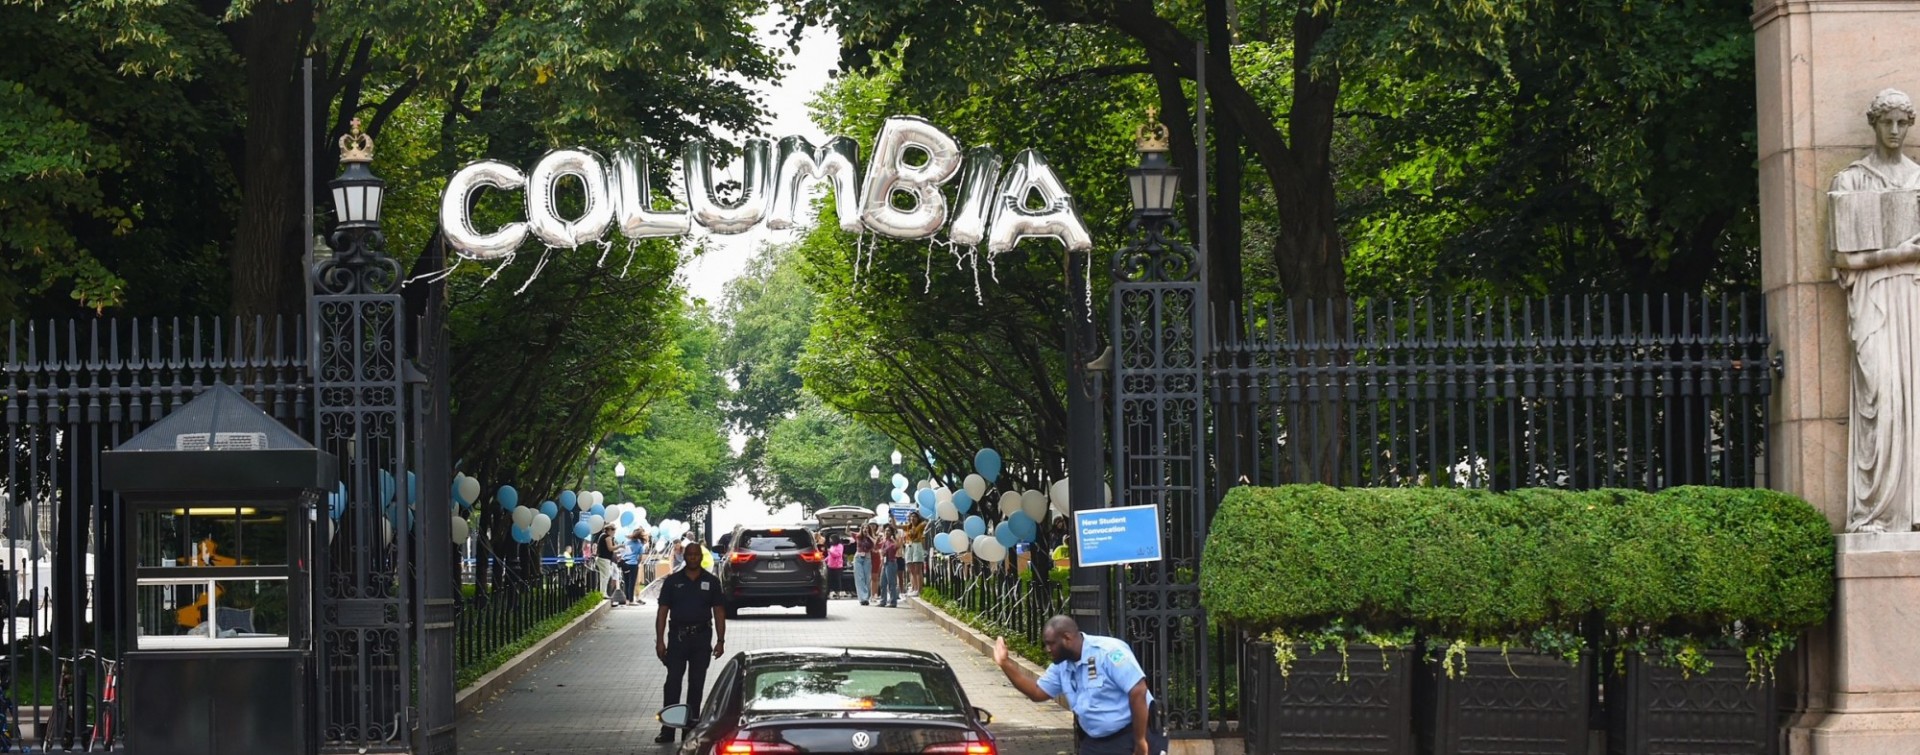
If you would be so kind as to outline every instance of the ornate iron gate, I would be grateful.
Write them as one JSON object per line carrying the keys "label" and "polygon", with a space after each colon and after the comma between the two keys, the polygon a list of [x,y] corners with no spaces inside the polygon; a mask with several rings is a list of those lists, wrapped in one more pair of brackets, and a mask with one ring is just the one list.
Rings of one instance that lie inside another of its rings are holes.
{"label": "ornate iron gate", "polygon": [[1199,596],[1199,562],[1212,504],[1207,492],[1207,436],[1202,325],[1205,306],[1193,248],[1164,238],[1161,224],[1143,227],[1144,240],[1114,256],[1110,314],[1113,352],[1112,447],[1114,506],[1157,505],[1163,529],[1163,560],[1118,567],[1117,634],[1132,645],[1146,672],[1170,733],[1202,733],[1210,728],[1211,637]]}

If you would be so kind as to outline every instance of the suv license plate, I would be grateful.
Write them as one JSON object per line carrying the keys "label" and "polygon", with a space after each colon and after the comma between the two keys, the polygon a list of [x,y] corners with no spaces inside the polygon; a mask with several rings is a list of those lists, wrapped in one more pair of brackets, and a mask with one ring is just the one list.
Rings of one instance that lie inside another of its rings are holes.
{"label": "suv license plate", "polygon": [[789,569],[789,564],[784,561],[779,561],[769,561],[764,564],[765,569],[769,571],[784,571]]}

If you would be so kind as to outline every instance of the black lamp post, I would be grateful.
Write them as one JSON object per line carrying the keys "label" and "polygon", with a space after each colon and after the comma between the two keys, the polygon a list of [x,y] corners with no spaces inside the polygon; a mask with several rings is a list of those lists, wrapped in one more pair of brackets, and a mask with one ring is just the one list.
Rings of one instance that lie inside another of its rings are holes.
{"label": "black lamp post", "polygon": [[367,294],[392,292],[401,276],[398,262],[382,253],[384,235],[381,229],[381,214],[385,181],[372,173],[369,166],[373,158],[373,141],[361,131],[361,121],[357,117],[351,121],[351,131],[339,140],[343,173],[329,182],[336,222],[331,242],[334,253],[331,258],[315,266],[316,294]]}

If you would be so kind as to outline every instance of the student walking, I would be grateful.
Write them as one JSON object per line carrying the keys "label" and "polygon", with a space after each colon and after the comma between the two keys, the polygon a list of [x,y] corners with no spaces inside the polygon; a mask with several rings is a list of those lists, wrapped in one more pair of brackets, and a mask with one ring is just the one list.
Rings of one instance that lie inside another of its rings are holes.
{"label": "student walking", "polygon": [[882,607],[897,607],[900,597],[899,590],[900,568],[900,550],[901,544],[898,534],[890,526],[882,530],[881,540],[876,547],[882,566],[882,573],[877,601]]}

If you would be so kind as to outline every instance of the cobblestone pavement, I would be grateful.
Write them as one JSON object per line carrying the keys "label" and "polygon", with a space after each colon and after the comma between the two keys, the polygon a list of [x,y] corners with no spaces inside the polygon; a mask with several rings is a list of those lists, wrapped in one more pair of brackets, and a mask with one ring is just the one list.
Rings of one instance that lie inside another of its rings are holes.
{"label": "cobblestone pavement", "polygon": [[[563,753],[567,755],[611,755],[617,753],[667,753],[671,747],[651,743],[658,729],[653,716],[662,703],[665,668],[652,654],[654,606],[614,609],[517,679],[510,687],[457,722],[460,750],[465,753]],[[1033,703],[1016,691],[986,657],[952,637],[912,608],[863,607],[850,600],[835,600],[825,620],[805,619],[802,609],[746,609],[738,619],[729,620],[727,652],[794,645],[842,644],[920,649],[940,653],[954,669],[972,703],[991,712],[1000,752],[1010,755],[1058,755],[1072,752],[1071,715],[1053,703]],[[725,662],[724,657],[709,666],[709,682]]]}

